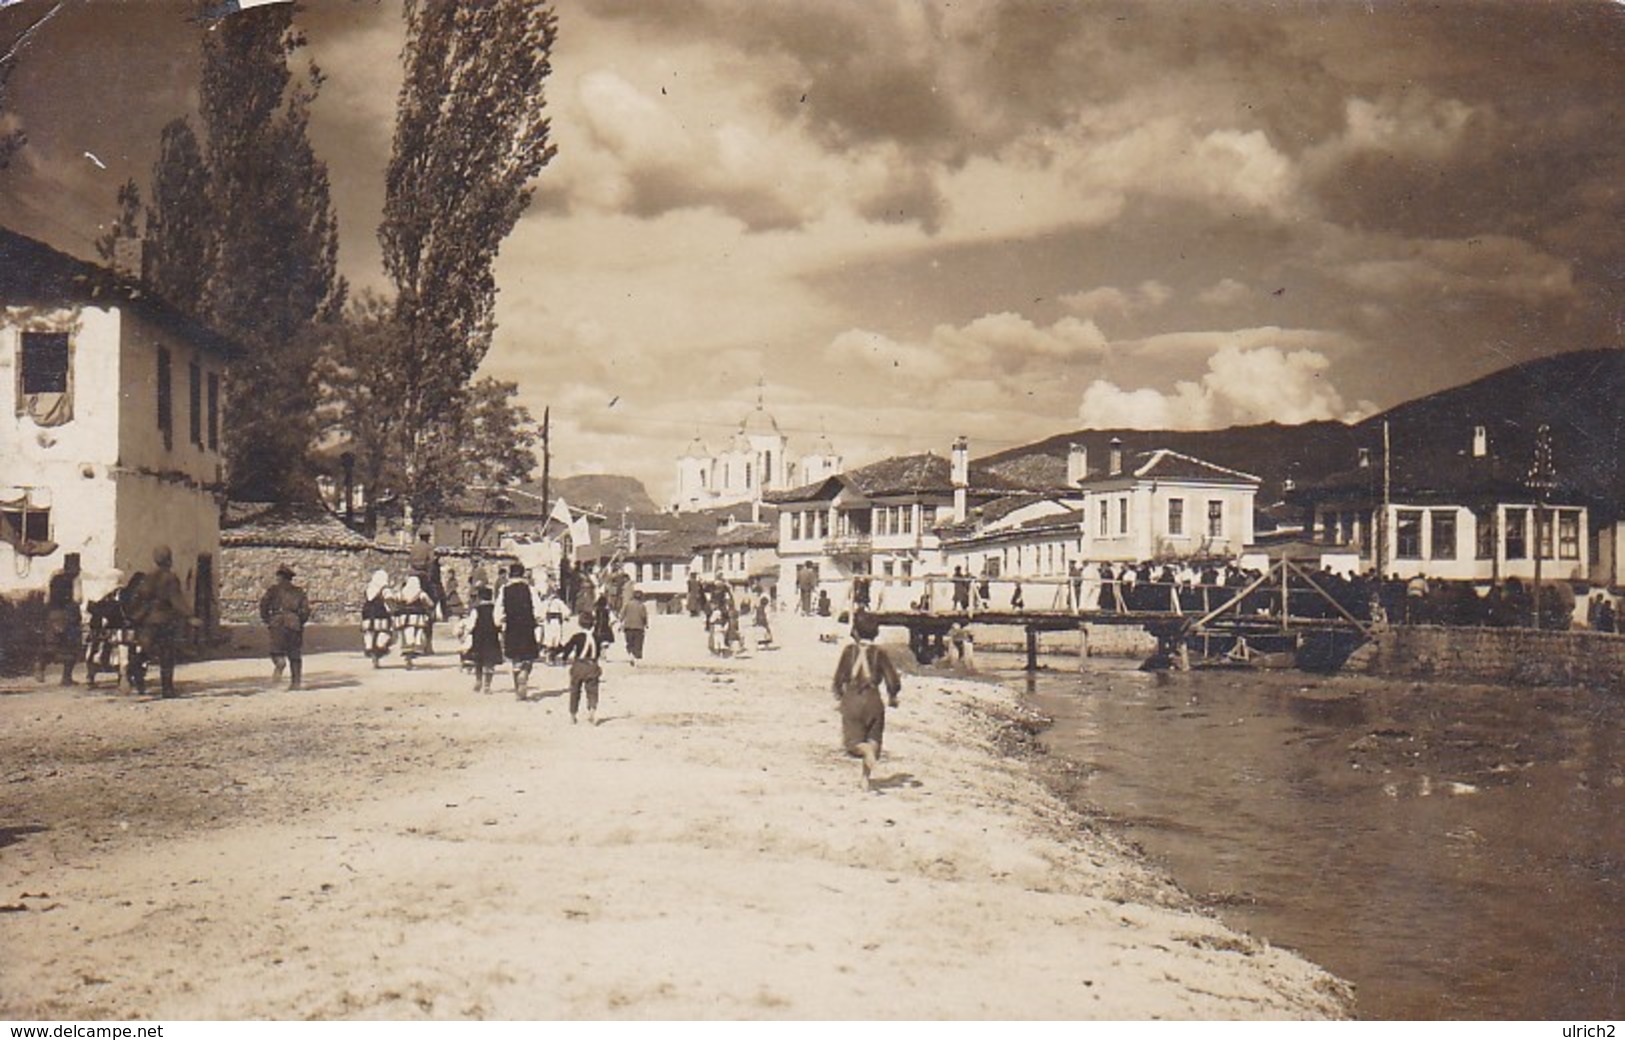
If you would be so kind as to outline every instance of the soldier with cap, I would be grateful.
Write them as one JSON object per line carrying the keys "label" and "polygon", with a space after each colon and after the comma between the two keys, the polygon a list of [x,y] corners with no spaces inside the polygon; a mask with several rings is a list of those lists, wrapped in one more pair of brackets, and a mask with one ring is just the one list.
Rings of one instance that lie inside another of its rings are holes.
{"label": "soldier with cap", "polygon": [[[174,572],[172,552],[167,545],[159,545],[153,552],[154,570],[146,575],[134,605],[133,618],[137,625],[138,641],[147,656],[156,660],[159,669],[161,697],[175,697],[174,675],[183,628],[202,624],[193,615],[180,579]],[[137,692],[144,693],[143,673],[137,672]]]}
{"label": "soldier with cap", "polygon": [[268,631],[270,655],[274,665],[273,682],[280,681],[286,666],[290,674],[289,690],[302,689],[302,630],[312,614],[306,591],[292,583],[296,573],[286,562],[276,569],[277,580],[266,590],[259,604],[259,614]]}

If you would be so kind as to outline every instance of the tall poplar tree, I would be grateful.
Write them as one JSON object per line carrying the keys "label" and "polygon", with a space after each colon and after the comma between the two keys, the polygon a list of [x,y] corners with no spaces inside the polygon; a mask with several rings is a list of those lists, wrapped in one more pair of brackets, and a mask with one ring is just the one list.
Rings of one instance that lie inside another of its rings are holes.
{"label": "tall poplar tree", "polygon": [[208,192],[209,177],[192,123],[181,117],[167,124],[161,133],[159,157],[155,162],[146,217],[143,265],[145,280],[158,295],[187,313],[202,314],[212,252],[213,227]]}
{"label": "tall poplar tree", "polygon": [[310,107],[323,78],[313,63],[297,78],[289,65],[306,43],[292,23],[294,5],[260,6],[215,20],[204,35],[200,107],[210,240],[201,311],[214,326],[246,347],[247,356],[233,367],[228,398],[228,469],[233,493],[242,497],[281,499],[305,497],[313,493],[308,456],[314,435],[313,369],[317,344],[316,323],[337,317],[344,289],[336,274],[337,230],[325,164],[315,156],[308,137]]}
{"label": "tall poplar tree", "polygon": [[468,402],[469,384],[488,349],[493,335],[496,285],[492,269],[499,249],[530,201],[533,180],[554,155],[543,95],[558,24],[550,5],[532,0],[492,0],[476,4],[447,0],[408,0],[405,9],[407,34],[392,156],[387,170],[384,219],[379,230],[385,269],[395,288],[396,317],[402,334],[393,363],[400,366],[401,454],[406,501],[420,512],[430,504],[430,454],[439,429],[455,428]]}

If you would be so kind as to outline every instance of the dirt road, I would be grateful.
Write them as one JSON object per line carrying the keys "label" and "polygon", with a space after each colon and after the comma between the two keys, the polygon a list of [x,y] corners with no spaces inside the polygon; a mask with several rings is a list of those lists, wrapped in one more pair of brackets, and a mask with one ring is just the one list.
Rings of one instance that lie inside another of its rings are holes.
{"label": "dirt road", "polygon": [[215,662],[183,669],[180,699],[162,702],[22,683],[0,689],[0,1018],[1230,1018],[1338,1016],[1342,986],[1314,966],[1185,908],[1185,900],[1108,837],[1090,832],[993,741],[1012,695],[995,685],[912,676],[890,723],[877,793],[860,793],[856,765],[841,755],[826,683],[835,651],[787,618],[784,651],[713,662],[688,619],[657,618],[645,666],[609,662],[599,726],[569,724],[561,671],[539,671],[546,695],[531,703],[474,693],[446,655],[417,670],[371,670],[357,654],[327,654],[308,660],[305,692],[269,689],[264,661]]}

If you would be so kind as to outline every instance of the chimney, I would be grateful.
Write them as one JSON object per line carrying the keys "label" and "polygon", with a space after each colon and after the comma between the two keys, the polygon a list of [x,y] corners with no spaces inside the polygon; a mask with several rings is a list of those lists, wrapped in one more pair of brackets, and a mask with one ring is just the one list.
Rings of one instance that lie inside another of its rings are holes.
{"label": "chimney", "polygon": [[1123,448],[1121,439],[1114,437],[1110,443],[1109,462],[1109,475],[1115,476],[1122,474]]}
{"label": "chimney", "polygon": [[753,499],[751,503],[751,523],[761,523],[761,503],[760,499]]}
{"label": "chimney", "polygon": [[967,517],[968,493],[968,441],[963,435],[954,441],[951,459],[951,478],[954,491],[953,515],[956,523],[963,523]]}
{"label": "chimney", "polygon": [[1474,427],[1472,446],[1472,457],[1477,458],[1484,458],[1487,454],[1487,428],[1481,424]]}
{"label": "chimney", "polygon": [[1071,443],[1068,450],[1066,483],[1071,487],[1079,487],[1088,476],[1087,449],[1084,445],[1077,443]]}
{"label": "chimney", "polygon": [[138,282],[143,276],[144,240],[138,237],[119,237],[114,240],[112,263],[113,270],[122,277]]}

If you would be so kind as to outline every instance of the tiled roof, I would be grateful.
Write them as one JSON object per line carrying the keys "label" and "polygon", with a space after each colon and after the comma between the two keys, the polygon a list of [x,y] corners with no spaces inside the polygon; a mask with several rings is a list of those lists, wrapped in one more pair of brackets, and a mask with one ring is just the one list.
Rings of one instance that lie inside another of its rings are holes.
{"label": "tiled roof", "polygon": [[95,307],[120,306],[196,345],[227,358],[238,358],[244,353],[239,345],[159,298],[139,282],[101,266],[78,259],[24,235],[0,227],[0,302],[9,305],[57,305],[73,303]]}
{"label": "tiled roof", "polygon": [[1189,479],[1207,482],[1258,484],[1261,479],[1257,476],[1221,466],[1168,449],[1158,449],[1148,453],[1142,453],[1140,458],[1145,459],[1133,471],[1135,477],[1158,479]]}
{"label": "tiled roof", "polygon": [[378,549],[382,551],[404,552],[407,550],[393,546],[382,546],[353,531],[322,506],[287,503],[274,504],[233,502],[229,504],[221,535],[222,546],[249,546],[355,550]]}
{"label": "tiled roof", "polygon": [[694,544],[697,549],[745,546],[776,546],[778,541],[777,527],[765,524],[741,524],[731,529],[720,531],[712,535],[697,539]]}
{"label": "tiled roof", "polygon": [[634,561],[645,560],[687,560],[692,558],[695,553],[696,534],[688,531],[666,531],[639,537],[637,551],[625,553],[625,558]]}

